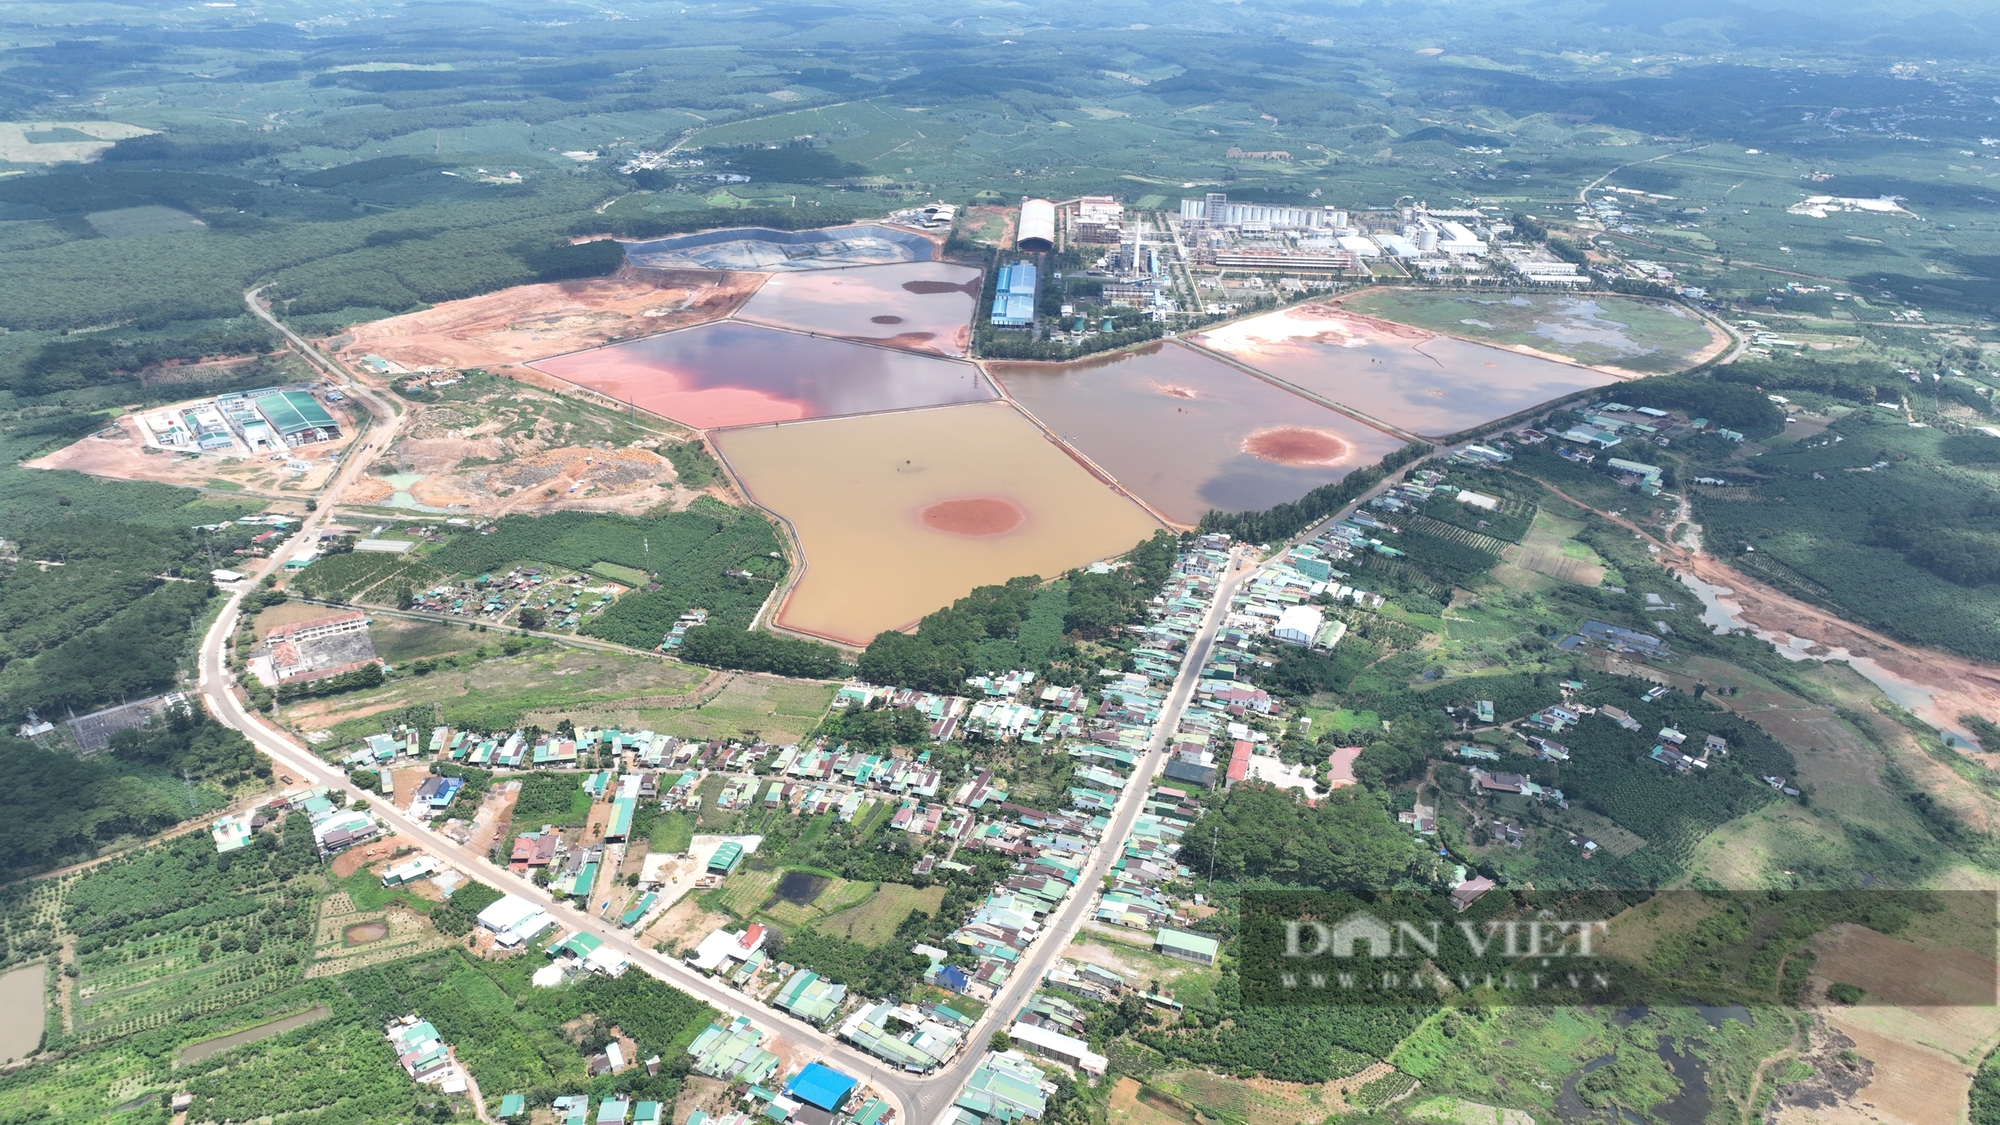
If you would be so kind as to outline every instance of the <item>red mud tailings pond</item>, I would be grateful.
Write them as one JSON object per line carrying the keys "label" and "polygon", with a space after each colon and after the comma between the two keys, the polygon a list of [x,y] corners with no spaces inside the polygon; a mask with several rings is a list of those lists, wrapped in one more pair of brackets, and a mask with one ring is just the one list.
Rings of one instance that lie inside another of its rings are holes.
{"label": "red mud tailings pond", "polygon": [[537,362],[533,366],[550,374],[699,429],[823,417],[994,399],[997,393],[971,364],[745,324],[722,322]]}
{"label": "red mud tailings pond", "polygon": [[1292,501],[1401,446],[1401,440],[1192,349],[1168,342],[1111,358],[1068,364],[995,364],[990,370],[1016,401],[1149,505],[1175,523],[1192,527],[1207,510],[1257,510]]}
{"label": "red mud tailings pond", "polygon": [[1128,550],[1159,526],[1141,507],[1102,483],[1009,404],[991,403],[722,431],[712,436],[755,500],[791,522],[804,549],[805,571],[777,614],[778,625],[849,643],[866,644],[880,631],[905,628],[977,587],[1032,573],[1049,576]]}
{"label": "red mud tailings pond", "polygon": [[1354,445],[1337,435],[1323,430],[1292,426],[1283,426],[1255,431],[1246,437],[1243,444],[1243,451],[1262,460],[1284,465],[1329,467],[1347,464],[1354,459]]}
{"label": "red mud tailings pond", "polygon": [[1434,437],[1456,433],[1584,390],[1617,382],[1600,372],[1341,312],[1329,306],[1307,304],[1224,326],[1195,337],[1198,343],[1313,394],[1411,432]]}
{"label": "red mud tailings pond", "polygon": [[1008,500],[990,497],[947,500],[927,507],[920,512],[920,522],[927,528],[965,537],[982,538],[1004,534],[1014,530],[1026,521],[1026,516],[1019,506]]}
{"label": "red mud tailings pond", "polygon": [[[964,355],[970,340],[970,323],[981,287],[981,270],[940,262],[912,263],[773,275],[737,314],[740,320],[948,355]],[[894,325],[898,331],[885,333],[882,327]]]}

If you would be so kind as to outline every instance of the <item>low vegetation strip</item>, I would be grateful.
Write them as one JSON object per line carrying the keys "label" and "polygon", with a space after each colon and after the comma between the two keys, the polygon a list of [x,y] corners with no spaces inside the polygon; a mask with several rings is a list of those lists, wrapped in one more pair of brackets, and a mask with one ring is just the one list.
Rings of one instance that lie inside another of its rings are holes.
{"label": "low vegetation strip", "polygon": [[175,1055],[175,1065],[184,1065],[200,1061],[242,1045],[273,1037],[328,1017],[332,1014],[332,1008],[322,1004],[297,1013],[246,1029],[187,1045]]}

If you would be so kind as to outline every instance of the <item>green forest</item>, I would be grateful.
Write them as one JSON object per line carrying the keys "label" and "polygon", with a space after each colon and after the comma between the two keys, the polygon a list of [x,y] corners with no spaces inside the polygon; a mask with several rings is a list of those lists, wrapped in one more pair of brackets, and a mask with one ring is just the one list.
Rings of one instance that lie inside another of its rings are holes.
{"label": "green forest", "polygon": [[1177,539],[1165,532],[1157,532],[1125,555],[1120,566],[1105,573],[1073,572],[1064,579],[1044,586],[1039,576],[1017,577],[1002,585],[979,587],[950,606],[923,617],[914,633],[887,632],[877,636],[860,657],[857,673],[867,681],[948,693],[958,691],[969,675],[1019,668],[1053,672],[1053,665],[1060,663],[1068,670],[1054,673],[1059,682],[1076,682],[1071,656],[1082,657],[1062,641],[1065,636],[1101,642],[1132,619],[1168,577],[1178,548]]}

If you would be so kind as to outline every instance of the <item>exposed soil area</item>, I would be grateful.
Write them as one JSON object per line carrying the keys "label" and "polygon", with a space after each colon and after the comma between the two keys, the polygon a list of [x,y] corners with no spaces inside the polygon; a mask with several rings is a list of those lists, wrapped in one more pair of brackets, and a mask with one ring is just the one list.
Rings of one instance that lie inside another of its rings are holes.
{"label": "exposed soil area", "polygon": [[512,380],[489,380],[494,389],[471,398],[413,407],[411,424],[374,471],[381,474],[358,480],[345,496],[349,503],[386,504],[494,515],[562,508],[637,513],[669,503],[684,506],[673,465],[659,452],[670,440],[633,427],[593,406],[579,409],[576,404]]}
{"label": "exposed soil area", "polygon": [[1263,460],[1294,466],[1336,466],[1348,462],[1354,455],[1354,447],[1340,436],[1320,430],[1295,426],[1281,426],[1257,430],[1246,436],[1242,446],[1244,452]]}
{"label": "exposed soil area", "polygon": [[942,501],[925,508],[920,515],[921,522],[928,528],[966,537],[986,537],[1004,534],[1020,526],[1026,514],[1013,502],[1000,498],[982,497]]}
{"label": "exposed soil area", "polygon": [[1921,685],[1933,693],[1930,706],[1914,708],[1919,717],[1935,726],[1956,727],[1959,714],[2000,715],[2000,667],[1937,650],[1899,642],[1771,588],[1709,556],[1699,555],[1673,560],[1704,582],[1729,588],[1739,619],[1758,628],[1871,659],[1889,673]]}
{"label": "exposed soil area", "polygon": [[[1895,640],[1763,584],[1713,556],[1663,539],[1625,517],[1590,509],[1622,528],[1640,534],[1660,549],[1659,562],[1691,574],[1702,582],[1729,589],[1728,601],[1736,610],[1734,618],[1759,630],[1871,660],[1891,674],[1919,685],[1932,694],[1928,703],[1911,707],[1918,717],[1936,727],[1957,727],[1959,714],[2000,715],[2000,666]],[[1553,493],[1579,507],[1591,508],[1554,488]],[[1974,754],[1968,759],[1986,765],[1986,756]]]}
{"label": "exposed soil area", "polygon": [[1834,981],[1861,987],[1865,1000],[1854,1006],[1830,1005],[1820,1010],[1828,1025],[1853,1041],[1855,1053],[1873,1063],[1866,1086],[1832,1105],[1803,1111],[1787,1106],[1776,1118],[1782,1122],[1875,1122],[1898,1125],[1961,1120],[1971,1077],[1969,1064],[2000,1031],[2000,1007],[1995,1007],[1992,960],[1961,949],[1932,951],[1858,927],[1842,926],[1823,952],[1814,974],[1821,987]]}
{"label": "exposed soil area", "polygon": [[384,939],[388,936],[389,928],[387,922],[362,922],[345,928],[342,941],[348,946],[357,946]]}
{"label": "exposed soil area", "polygon": [[[302,501],[323,485],[336,467],[335,457],[352,443],[353,418],[341,417],[346,431],[340,440],[294,448],[281,453],[247,456],[162,449],[145,443],[136,417],[127,415],[102,432],[108,436],[89,436],[24,464],[28,468],[69,470],[118,480],[149,481],[195,488],[212,488],[274,496],[294,494]],[[310,467],[296,473],[286,466],[293,461]]]}
{"label": "exposed soil area", "polygon": [[627,267],[612,277],[520,286],[358,326],[335,340],[340,357],[352,363],[371,353],[412,370],[423,367],[458,368],[508,365],[584,349],[730,315],[762,284],[764,274],[643,270]]}

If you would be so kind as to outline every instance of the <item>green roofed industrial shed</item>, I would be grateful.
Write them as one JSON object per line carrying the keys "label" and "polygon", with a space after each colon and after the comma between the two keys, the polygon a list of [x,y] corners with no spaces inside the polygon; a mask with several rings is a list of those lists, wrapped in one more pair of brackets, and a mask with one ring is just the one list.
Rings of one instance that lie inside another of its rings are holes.
{"label": "green roofed industrial shed", "polygon": [[1154,948],[1156,952],[1206,964],[1215,963],[1219,950],[1219,940],[1209,936],[1162,928],[1156,934]]}
{"label": "green roofed industrial shed", "polygon": [[287,444],[293,446],[333,440],[340,436],[338,421],[309,393],[302,391],[279,391],[253,395],[252,400],[257,409]]}
{"label": "green roofed industrial shed", "polygon": [[707,872],[726,875],[732,873],[743,857],[744,853],[743,845],[735,841],[725,841],[716,851],[707,863]]}

